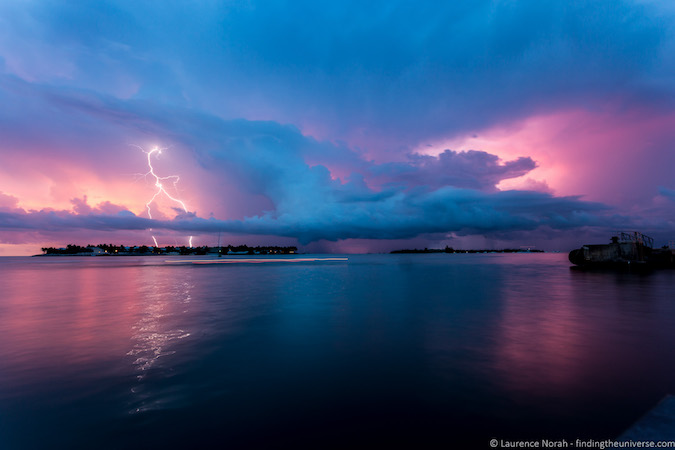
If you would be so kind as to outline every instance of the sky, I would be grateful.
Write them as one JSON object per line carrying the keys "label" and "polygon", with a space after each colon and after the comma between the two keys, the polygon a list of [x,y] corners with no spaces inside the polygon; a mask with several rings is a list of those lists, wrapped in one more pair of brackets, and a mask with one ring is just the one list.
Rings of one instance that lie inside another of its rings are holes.
{"label": "sky", "polygon": [[[653,236],[659,246],[675,238],[675,8],[670,3],[644,0],[427,2],[390,0],[381,2],[341,1],[100,1],[66,2],[4,0],[0,5],[0,256],[34,254],[42,247],[93,243],[140,244],[187,245],[190,235],[194,244],[296,245],[308,252],[380,252],[400,248],[498,248],[528,246],[565,252],[586,243],[604,243],[616,230],[637,230]],[[166,191],[159,194],[149,163]]]}

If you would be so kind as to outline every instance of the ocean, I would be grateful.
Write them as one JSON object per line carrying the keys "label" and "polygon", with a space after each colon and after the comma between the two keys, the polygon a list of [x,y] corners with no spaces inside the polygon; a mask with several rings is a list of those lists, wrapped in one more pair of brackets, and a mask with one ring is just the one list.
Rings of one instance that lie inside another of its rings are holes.
{"label": "ocean", "polygon": [[191,264],[183,257],[0,257],[0,449],[145,448],[355,448],[394,444],[418,448],[488,448],[489,439],[614,439],[667,394],[675,392],[675,270],[624,273],[572,270],[565,253],[525,253],[521,254],[454,254],[346,255],[325,262],[326,256],[268,257],[262,262],[242,257],[235,263]]}

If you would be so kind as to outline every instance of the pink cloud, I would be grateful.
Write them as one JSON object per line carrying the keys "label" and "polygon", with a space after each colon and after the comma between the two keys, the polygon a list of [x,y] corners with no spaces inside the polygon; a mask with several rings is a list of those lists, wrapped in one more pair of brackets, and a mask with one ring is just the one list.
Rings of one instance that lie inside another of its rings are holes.
{"label": "pink cloud", "polygon": [[18,198],[11,195],[6,194],[0,191],[0,210],[10,211],[13,210],[18,209],[18,205],[19,201]]}
{"label": "pink cloud", "polygon": [[486,129],[421,147],[420,152],[434,154],[445,148],[463,150],[475,148],[482,149],[506,159],[527,155],[537,162],[537,168],[528,173],[526,177],[502,181],[498,186],[503,189],[532,189],[544,192],[552,191],[559,195],[583,195],[586,199],[629,207],[654,196],[658,185],[674,187],[671,168],[675,165],[675,154],[672,150],[672,144],[675,140],[675,114],[637,108],[619,111],[608,107],[604,111],[571,110],[530,117],[516,123]]}
{"label": "pink cloud", "polygon": [[[10,128],[0,122],[8,139],[0,143],[0,174],[6,203],[30,211],[26,214],[4,214],[0,226],[16,238],[11,242],[82,239],[79,244],[119,238],[122,242],[150,243],[150,227],[162,243],[188,235],[214,236],[218,232],[299,239],[301,243],[344,240],[405,239],[449,233],[506,235],[545,227],[560,231],[607,225],[605,206],[542,192],[588,194],[592,187],[581,182],[604,177],[607,151],[616,147],[632,158],[630,147],[642,133],[654,131],[662,144],[664,121],[650,129],[647,122],[623,119],[624,128],[631,131],[620,141],[610,131],[624,117],[575,110],[532,118],[451,142],[387,163],[369,161],[346,145],[324,142],[302,135],[297,128],[273,122],[227,120],[186,109],[167,109],[143,102],[123,101],[89,93],[62,91],[51,86],[20,85],[37,104],[16,112],[20,126]],[[192,214],[185,217],[172,201],[158,197],[152,204],[153,221],[148,221],[146,204],[157,190],[152,177],[143,176],[148,171],[146,154],[130,143],[150,148],[156,145],[169,147],[154,164],[158,175],[180,175],[180,182],[171,187],[172,194],[181,199]],[[494,185],[503,186],[510,179],[523,189],[541,192],[498,192]],[[622,181],[631,173],[616,171],[610,175]],[[338,177],[328,169],[335,166],[349,175]],[[626,192],[621,184],[613,185],[615,192]],[[669,178],[660,184],[672,189]]]}
{"label": "pink cloud", "polygon": [[91,214],[114,215],[127,210],[129,209],[123,206],[114,204],[109,201],[101,202],[94,207],[90,206],[87,201],[87,196],[85,195],[81,198],[74,198],[70,200],[73,206],[73,211],[77,214]]}

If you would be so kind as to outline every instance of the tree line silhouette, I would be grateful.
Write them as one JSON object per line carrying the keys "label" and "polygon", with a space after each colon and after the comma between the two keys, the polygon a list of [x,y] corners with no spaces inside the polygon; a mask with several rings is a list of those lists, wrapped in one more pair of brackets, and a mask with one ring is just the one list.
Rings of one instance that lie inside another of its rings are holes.
{"label": "tree line silhouette", "polygon": [[150,247],[145,245],[137,246],[129,246],[109,244],[103,244],[82,246],[69,244],[65,248],[45,247],[41,248],[44,255],[65,255],[94,254],[97,248],[102,250],[102,254],[111,255],[174,254],[187,255],[205,255],[211,253],[224,254],[290,254],[297,253],[297,247],[293,246],[260,246],[252,247],[245,245],[232,245],[217,247],[202,246],[198,247],[175,246],[155,247]]}
{"label": "tree line silhouette", "polygon": [[543,250],[533,249],[514,249],[510,248],[502,249],[481,249],[459,250],[454,249],[451,247],[447,246],[443,249],[431,249],[427,248],[421,249],[408,249],[394,250],[389,253],[394,254],[404,254],[427,253],[509,253],[544,252]]}

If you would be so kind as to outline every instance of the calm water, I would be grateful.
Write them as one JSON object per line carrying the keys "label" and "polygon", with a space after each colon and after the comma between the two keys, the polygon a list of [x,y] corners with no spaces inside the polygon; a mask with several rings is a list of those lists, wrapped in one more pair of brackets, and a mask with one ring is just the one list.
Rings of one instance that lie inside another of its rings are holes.
{"label": "calm water", "polygon": [[350,255],[348,262],[318,262],[198,265],[167,264],[164,257],[58,258],[0,258],[0,448],[177,448],[185,445],[228,448],[305,447],[319,448],[403,442],[418,447],[448,447],[464,441],[486,449],[489,438],[614,438],[666,394],[675,392],[675,270],[644,275],[571,271],[565,254]]}

